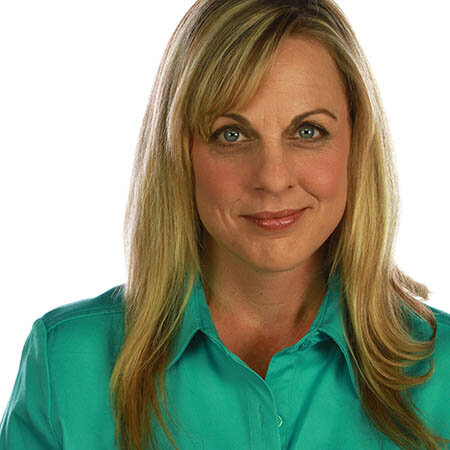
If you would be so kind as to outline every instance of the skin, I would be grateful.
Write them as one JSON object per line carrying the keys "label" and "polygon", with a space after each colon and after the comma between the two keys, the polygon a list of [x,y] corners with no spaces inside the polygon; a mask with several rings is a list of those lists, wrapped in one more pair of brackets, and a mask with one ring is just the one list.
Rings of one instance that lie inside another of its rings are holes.
{"label": "skin", "polygon": [[[232,118],[218,117],[211,128],[213,132],[225,125],[242,130],[234,140],[223,130],[214,143],[194,136],[191,153],[195,182],[195,198],[199,215],[204,227],[205,266],[211,290],[206,297],[213,320],[224,343],[251,359],[250,348],[256,349],[252,359],[267,367],[267,357],[285,346],[293,344],[308,331],[323,300],[327,287],[319,272],[324,260],[323,245],[341,221],[347,203],[347,169],[351,140],[351,126],[345,89],[334,60],[321,43],[310,39],[289,37],[281,42],[273,65],[253,98],[240,111],[232,111],[247,118],[254,130],[253,135],[246,127]],[[254,212],[308,208],[294,225],[281,232],[264,231],[241,216]],[[286,131],[294,116],[324,107],[336,116],[337,120],[322,113],[309,116],[302,121],[320,125],[329,133],[327,137],[318,129],[303,124],[293,132]],[[225,148],[220,143],[232,145]]]}

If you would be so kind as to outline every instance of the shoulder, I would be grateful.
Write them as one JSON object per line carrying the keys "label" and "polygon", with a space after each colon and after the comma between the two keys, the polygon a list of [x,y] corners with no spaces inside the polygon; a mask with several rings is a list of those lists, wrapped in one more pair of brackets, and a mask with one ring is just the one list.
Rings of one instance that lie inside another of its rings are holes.
{"label": "shoulder", "polygon": [[96,421],[102,422],[100,429],[110,430],[110,425],[102,419],[109,417],[109,384],[115,361],[123,342],[124,307],[123,302],[124,288],[122,284],[94,297],[63,305],[48,312],[36,320],[23,348],[19,372],[5,415],[6,419],[0,425],[0,435],[6,430],[0,439],[8,439],[8,444],[14,448],[52,449],[63,448],[61,442],[68,443],[78,448],[94,448],[90,445],[76,446],[80,439],[80,430],[88,429]]}
{"label": "shoulder", "polygon": [[[428,363],[434,363],[434,373],[433,378],[435,382],[439,382],[439,384],[445,380],[450,378],[450,314],[432,306],[425,304],[426,308],[432,312],[436,321],[436,336],[433,351],[431,357],[416,363],[420,373],[425,373],[425,368],[428,369]],[[424,341],[431,339],[433,332],[431,325],[423,318],[414,317],[414,338]]]}
{"label": "shoulder", "polygon": [[[436,341],[446,340],[450,332],[450,314],[426,303],[422,302],[422,306],[431,311],[436,321],[437,328],[436,335]],[[413,337],[420,340],[425,340],[430,339],[433,331],[431,325],[422,316],[417,314],[415,311],[409,310],[409,317],[411,320]]]}
{"label": "shoulder", "polygon": [[[425,303],[422,303],[433,315],[436,321],[436,333],[434,345],[432,353],[429,358],[421,360],[412,366],[411,373],[417,374],[425,374],[429,368],[429,364],[433,363],[435,367],[434,381],[450,377],[450,314],[437,308],[431,306]],[[433,334],[433,330],[431,326],[421,315],[411,312],[412,333],[411,334],[413,338],[419,341],[429,341]]]}
{"label": "shoulder", "polygon": [[96,296],[65,304],[48,312],[36,321],[46,331],[49,350],[57,351],[66,353],[103,351],[107,348],[112,346],[116,352],[121,345],[123,338],[124,312],[124,285],[118,285]]}
{"label": "shoulder", "polygon": [[427,305],[428,308],[432,311],[437,323],[436,342],[436,352],[442,352],[442,356],[446,358],[448,366],[450,367],[450,314],[446,312],[431,306]]}
{"label": "shoulder", "polygon": [[[448,415],[448,402],[444,400],[448,397],[448,379],[450,379],[450,314],[427,304],[426,306],[435,316],[437,326],[435,343],[432,354],[429,358],[418,361],[415,365],[411,367],[411,373],[416,376],[421,375],[425,375],[432,367],[432,372],[430,377],[425,383],[414,386],[410,389],[415,403],[419,407],[427,422],[436,432],[444,435],[448,433],[449,428]],[[426,321],[422,319],[420,324],[416,323],[417,328],[421,337],[428,339],[432,336],[432,328]]]}
{"label": "shoulder", "polygon": [[426,306],[433,312],[433,313],[436,318],[437,321],[440,326],[445,328],[450,331],[450,313],[441,310],[436,308],[429,305]]}
{"label": "shoulder", "polygon": [[41,319],[48,331],[60,326],[67,322],[75,321],[113,314],[120,314],[123,309],[123,299],[124,285],[118,285],[95,297],[84,299],[74,302],[65,304],[50,311],[43,315]]}

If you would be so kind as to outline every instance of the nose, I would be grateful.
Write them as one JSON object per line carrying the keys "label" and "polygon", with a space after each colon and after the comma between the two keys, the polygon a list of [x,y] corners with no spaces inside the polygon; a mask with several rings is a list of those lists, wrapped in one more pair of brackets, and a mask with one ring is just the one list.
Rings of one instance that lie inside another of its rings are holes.
{"label": "nose", "polygon": [[293,187],[296,183],[295,170],[295,164],[290,153],[293,151],[288,149],[281,143],[273,143],[262,145],[257,153],[256,151],[253,174],[253,184],[255,189],[261,190],[274,195],[281,193],[285,190]]}

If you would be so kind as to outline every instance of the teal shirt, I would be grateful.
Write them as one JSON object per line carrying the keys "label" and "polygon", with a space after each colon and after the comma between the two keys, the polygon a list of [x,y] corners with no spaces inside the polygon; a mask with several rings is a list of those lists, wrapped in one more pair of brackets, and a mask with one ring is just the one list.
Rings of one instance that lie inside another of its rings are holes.
{"label": "teal shirt", "polygon": [[[386,436],[377,432],[363,412],[357,393],[348,351],[338,319],[338,282],[333,279],[310,330],[296,344],[286,348],[274,355],[264,380],[223,345],[219,337],[210,313],[199,277],[185,311],[181,331],[167,373],[168,401],[179,427],[166,422],[181,450],[259,450],[398,449]],[[114,449],[114,423],[109,400],[109,380],[124,337],[123,284],[96,297],[66,305],[49,312],[35,322],[24,346],[17,379],[0,427],[0,450],[91,450]],[[425,385],[411,389],[413,398],[422,410],[430,427],[445,437],[450,438],[450,314],[428,306],[434,313],[438,323],[435,357],[435,373]],[[162,450],[171,448],[158,423],[153,421]],[[416,325],[418,333],[431,332],[431,328],[417,317]]]}

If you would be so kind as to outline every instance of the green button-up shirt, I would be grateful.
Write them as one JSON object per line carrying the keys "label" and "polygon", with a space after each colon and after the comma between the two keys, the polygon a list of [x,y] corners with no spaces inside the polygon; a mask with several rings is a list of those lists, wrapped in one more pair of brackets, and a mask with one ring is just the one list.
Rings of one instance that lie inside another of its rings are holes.
{"label": "green button-up shirt", "polygon": [[[357,392],[348,351],[338,319],[338,279],[333,279],[309,332],[295,344],[274,354],[264,380],[238,357],[226,348],[220,339],[210,313],[199,276],[186,309],[179,337],[174,343],[175,351],[167,372],[167,382],[169,406],[179,426],[166,422],[181,450],[277,450],[380,449],[398,449],[391,440],[377,432],[363,412]],[[0,450],[91,450],[114,449],[114,420],[110,410],[109,381],[124,335],[123,284],[93,298],[84,300],[57,308],[35,321],[24,347],[16,382],[0,427]],[[435,356],[435,373],[425,385],[411,389],[412,396],[424,414],[430,427],[445,437],[450,438],[450,315],[430,306],[438,322]],[[172,448],[155,418],[153,423],[160,441],[159,450]],[[416,319],[417,332],[428,338],[432,330],[422,319]]]}

